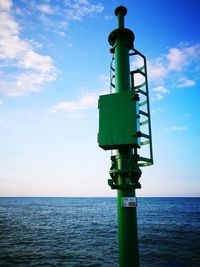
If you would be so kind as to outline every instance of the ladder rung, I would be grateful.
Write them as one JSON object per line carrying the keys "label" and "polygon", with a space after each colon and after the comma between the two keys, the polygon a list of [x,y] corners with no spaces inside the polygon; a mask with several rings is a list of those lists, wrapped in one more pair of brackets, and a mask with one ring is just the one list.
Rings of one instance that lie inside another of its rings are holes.
{"label": "ladder rung", "polygon": [[129,52],[129,56],[136,55],[136,53],[135,52],[131,52],[130,54]]}
{"label": "ladder rung", "polygon": [[140,126],[146,125],[149,121],[149,119],[146,120],[141,122],[140,121]]}
{"label": "ladder rung", "polygon": [[145,73],[142,71],[144,68],[144,66],[142,66],[142,67],[135,70],[134,71],[130,71],[130,74],[134,74],[138,73],[144,76],[145,77],[146,77]]}
{"label": "ladder rung", "polygon": [[153,164],[153,160],[148,158],[143,157],[139,157],[139,161],[143,161],[141,162],[139,162],[138,165],[140,167],[148,166]]}
{"label": "ladder rung", "polygon": [[139,102],[139,106],[143,106],[143,105],[147,104],[147,100],[144,101],[140,103]]}
{"label": "ladder rung", "polygon": [[141,161],[152,162],[152,160],[148,158],[142,157],[139,156],[139,159],[137,160]]}
{"label": "ladder rung", "polygon": [[149,117],[149,114],[141,110],[139,110],[139,114],[143,115],[147,117]]}
{"label": "ladder rung", "polygon": [[146,134],[142,133],[141,132],[141,137],[143,137],[149,139],[150,139],[150,136]]}
{"label": "ladder rung", "polygon": [[[147,96],[147,92],[144,91],[140,89],[138,89],[137,92],[142,94],[146,96]],[[134,89],[135,89],[135,88],[134,87]]]}
{"label": "ladder rung", "polygon": [[150,144],[150,140],[145,141],[141,142],[141,145],[145,145]]}
{"label": "ladder rung", "polygon": [[139,73],[144,76],[146,77],[145,73],[142,71],[144,69],[144,65],[142,68],[138,69],[138,73]]}
{"label": "ladder rung", "polygon": [[133,48],[131,53],[133,53],[133,55],[138,55],[142,57],[144,59],[146,59],[144,55],[140,52],[134,48]]}
{"label": "ladder rung", "polygon": [[141,162],[143,163],[138,163],[138,166],[141,167],[149,166],[153,164],[153,162]]}

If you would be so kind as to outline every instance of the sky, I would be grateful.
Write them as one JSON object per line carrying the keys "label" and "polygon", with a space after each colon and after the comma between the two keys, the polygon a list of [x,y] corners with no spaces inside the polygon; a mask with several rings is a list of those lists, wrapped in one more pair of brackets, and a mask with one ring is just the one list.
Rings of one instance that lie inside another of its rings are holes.
{"label": "sky", "polygon": [[107,183],[111,164],[110,152],[99,148],[97,143],[98,123],[98,111],[97,104],[99,95],[109,93],[109,82],[111,54],[107,39],[110,32],[117,27],[117,19],[113,12],[117,6],[124,5],[128,10],[124,24],[135,33],[134,47],[146,56],[148,64],[148,71],[152,125],[154,161],[154,166],[142,168],[141,189],[137,190],[137,196],[166,196],[185,197],[200,196],[200,95],[199,91],[200,53],[200,2],[196,0],[152,0],[128,1],[112,0],[108,1],[84,0],[0,0],[0,192],[0,196],[41,196],[80,197],[91,196],[112,197],[116,196],[116,190],[111,190]]}

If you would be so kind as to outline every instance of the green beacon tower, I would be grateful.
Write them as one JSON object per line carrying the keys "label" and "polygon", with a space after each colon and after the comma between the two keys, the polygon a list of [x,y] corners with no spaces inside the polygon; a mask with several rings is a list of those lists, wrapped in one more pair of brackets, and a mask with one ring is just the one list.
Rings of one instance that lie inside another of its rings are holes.
{"label": "green beacon tower", "polygon": [[101,148],[105,150],[111,150],[111,158],[110,179],[108,179],[108,184],[111,188],[117,190],[118,222],[119,258],[119,267],[139,267],[139,261],[138,237],[137,224],[137,203],[135,190],[141,188],[139,180],[142,173],[140,167],[148,166],[153,164],[152,144],[150,114],[146,59],[144,55],[134,48],[134,33],[129,29],[124,27],[124,17],[127,13],[127,8],[120,6],[115,9],[115,14],[118,18],[118,28],[114,30],[109,34],[108,41],[111,46],[110,51],[112,55],[110,70],[110,93],[99,97],[98,107],[99,109],[99,122],[98,143]]}

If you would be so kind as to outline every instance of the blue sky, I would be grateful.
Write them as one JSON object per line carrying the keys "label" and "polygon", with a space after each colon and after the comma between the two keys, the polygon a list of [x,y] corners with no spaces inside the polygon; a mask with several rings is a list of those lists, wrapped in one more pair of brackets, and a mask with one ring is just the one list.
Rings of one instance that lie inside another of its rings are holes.
{"label": "blue sky", "polygon": [[0,0],[0,149],[0,196],[116,196],[116,191],[111,190],[107,183],[110,165],[110,152],[105,152],[97,146],[98,118],[97,100],[100,94],[109,93],[109,66],[111,58],[107,37],[112,30],[117,27],[117,21],[113,10],[119,5],[124,5],[129,10],[124,22],[135,34],[135,48],[142,52],[147,58],[151,105],[154,157],[154,166],[143,168],[143,174],[141,179],[142,189],[136,191],[138,196],[200,196],[200,143],[199,139],[200,125],[199,115],[200,111],[199,79],[200,65],[200,2],[196,0],[179,0],[169,1],[149,0],[133,1],[57,0],[52,1]]}

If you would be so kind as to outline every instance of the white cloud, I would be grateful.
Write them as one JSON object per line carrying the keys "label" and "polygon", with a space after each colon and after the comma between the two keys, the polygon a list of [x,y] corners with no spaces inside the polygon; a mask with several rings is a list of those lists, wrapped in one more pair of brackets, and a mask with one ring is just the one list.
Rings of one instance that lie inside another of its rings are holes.
{"label": "white cloud", "polygon": [[63,101],[57,104],[50,108],[49,112],[52,113],[63,112],[67,112],[69,117],[74,119],[78,119],[83,117],[86,110],[93,109],[97,109],[99,96],[100,95],[108,94],[109,92],[109,76],[104,74],[102,74],[98,76],[99,82],[99,87],[101,88],[96,91],[88,90],[83,90],[81,95],[78,99],[71,101]]}
{"label": "white cloud", "polygon": [[181,70],[185,62],[185,60],[186,54],[185,56],[184,52],[177,48],[171,48],[168,53],[166,57],[168,61],[168,68],[169,70],[173,70],[178,71],[176,70]]}
{"label": "white cloud", "polygon": [[142,56],[135,55],[132,57],[130,57],[130,67],[131,71],[133,71],[144,66],[144,62],[143,58],[140,57]]}
{"label": "white cloud", "polygon": [[192,87],[196,85],[196,81],[194,80],[188,79],[184,77],[180,78],[178,82],[180,83],[176,86],[180,88],[185,87]]}
{"label": "white cloud", "polygon": [[0,59],[5,59],[10,60],[15,59],[21,56],[22,53],[28,49],[28,43],[20,39],[18,35],[19,35],[20,27],[12,17],[10,13],[10,10],[6,11],[0,9]]}
{"label": "white cloud", "polygon": [[148,61],[148,76],[150,81],[156,81],[166,77],[168,73],[168,71],[166,67],[163,63],[156,60],[154,61]]}
{"label": "white cloud", "polygon": [[[195,80],[188,78],[180,78],[180,74],[182,77],[186,72],[190,71],[190,73],[197,75],[197,70],[200,66],[199,61],[200,63],[200,43],[192,46],[188,46],[187,44],[182,44],[178,47],[168,49],[167,53],[153,60],[148,61],[148,72],[149,82],[151,83],[151,87],[155,87],[153,90],[154,96],[153,94],[153,99],[156,100],[163,99],[165,93],[169,93],[169,89],[165,90],[165,92],[156,92],[155,88],[166,88],[165,84],[168,84],[171,78],[176,80],[176,85],[174,85],[175,88],[182,87],[191,87],[196,85]],[[171,86],[167,86],[168,88]]]}
{"label": "white cloud", "polygon": [[150,61],[147,62],[148,66],[148,73],[149,81],[156,81],[166,77],[168,73],[167,67],[166,67],[164,62],[162,58],[160,58]]}
{"label": "white cloud", "polygon": [[105,15],[104,18],[105,20],[109,20],[108,21],[113,19],[113,16],[111,15]]}
{"label": "white cloud", "polygon": [[97,106],[98,99],[98,95],[94,93],[88,93],[82,96],[82,97],[75,101],[64,101],[59,103],[51,108],[50,111],[54,113],[60,111],[66,111],[71,112],[83,110],[94,108],[98,107]]}
{"label": "white cloud", "polygon": [[172,71],[178,71],[182,70],[185,66],[189,65],[196,57],[199,57],[200,53],[200,45],[196,45],[189,47],[183,46],[179,48],[173,48],[169,49],[169,51],[166,57],[167,57],[168,63],[168,69]]}
{"label": "white cloud", "polygon": [[[58,27],[63,30],[66,30],[68,28],[69,24],[67,21],[61,20],[63,21],[57,22]],[[55,27],[55,24],[54,25]]]}
{"label": "white cloud", "polygon": [[33,50],[35,49],[39,49],[43,47],[43,44],[40,43],[32,39],[31,39],[29,40],[28,41],[29,45],[31,46]]}
{"label": "white cloud", "polygon": [[[12,1],[4,1],[0,0],[0,59],[3,66],[6,67],[4,75],[0,75],[0,92],[5,95],[10,96],[16,96],[23,95],[27,94],[31,92],[37,92],[41,90],[43,85],[48,82],[53,81],[56,77],[56,73],[57,71],[53,64],[53,60],[48,56],[41,55],[38,53],[34,52],[33,47],[37,43],[32,40],[28,41],[21,38],[20,33],[21,30],[19,25],[15,19],[12,15],[12,11],[11,9],[12,5]],[[16,70],[15,75],[9,73],[9,67],[15,67]],[[37,47],[38,49],[38,42]]]}
{"label": "white cloud", "polygon": [[[35,15],[35,11],[37,12],[35,17],[43,26],[47,31],[56,32],[60,35],[63,36],[64,30],[65,30],[69,27],[69,23],[72,21],[79,21],[83,19],[83,17],[87,16],[91,16],[95,14],[101,13],[103,11],[104,7],[102,3],[98,3],[94,4],[90,3],[90,1],[86,0],[64,0],[59,4],[51,3],[53,4],[48,4],[49,1],[44,1],[47,3],[45,4],[29,3],[30,9],[32,14]],[[42,13],[38,14],[38,9]],[[61,19],[64,18],[64,20]]]}
{"label": "white cloud", "polygon": [[164,94],[169,93],[169,90],[162,86],[159,86],[154,88],[151,90],[155,93],[153,99],[154,100],[160,100],[164,98]]}
{"label": "white cloud", "polygon": [[176,131],[184,131],[188,129],[187,127],[183,126],[175,126],[171,128],[171,130]]}
{"label": "white cloud", "polygon": [[10,0],[0,0],[0,10],[3,11],[1,10],[6,11],[10,10],[10,9],[12,5],[12,1]]}
{"label": "white cloud", "polygon": [[42,5],[37,5],[37,9],[42,12],[48,14],[53,14],[54,12],[52,8],[50,8],[52,7],[46,4],[40,4]]}
{"label": "white cloud", "polygon": [[61,31],[58,31],[58,35],[63,36],[61,37],[65,37],[66,36],[65,32]]}
{"label": "white cloud", "polygon": [[20,67],[27,69],[30,69],[40,71],[43,73],[47,73],[54,69],[53,64],[51,57],[47,56],[43,56],[38,54],[31,50],[29,50],[25,53],[24,53],[19,62]]}
{"label": "white cloud", "polygon": [[152,81],[156,81],[161,78],[165,78],[170,74],[175,72],[179,72],[181,71],[192,63],[199,59],[200,55],[200,44],[197,44],[193,46],[187,46],[182,44],[182,46],[178,48],[170,48],[166,54],[154,60],[150,61],[148,61],[148,69],[149,79]]}
{"label": "white cloud", "polygon": [[66,0],[64,1],[66,9],[67,10],[65,10],[67,18],[67,19],[72,20],[81,20],[84,16],[89,15],[91,15],[95,13],[100,13],[103,11],[104,7],[102,3],[95,4],[91,4],[89,1],[85,0]]}
{"label": "white cloud", "polygon": [[19,89],[20,90],[16,91],[16,95],[20,95],[22,89],[26,89],[25,90],[22,94],[26,94],[30,92],[37,92],[41,90],[40,85],[44,84],[46,82],[50,82],[54,80],[55,80],[55,75],[49,74],[51,73],[41,72],[25,72],[20,75],[17,76],[16,82],[15,84]]}
{"label": "white cloud", "polygon": [[185,126],[174,126],[170,128],[165,128],[165,131],[185,131],[189,129]]}
{"label": "white cloud", "polygon": [[161,86],[151,89],[155,92],[163,94],[165,93],[169,93],[169,89],[168,91],[165,87],[162,86]]}
{"label": "white cloud", "polygon": [[0,45],[0,59],[6,60],[11,62],[11,60],[13,60],[17,61],[21,58],[23,57],[24,53],[30,49],[29,46],[29,44],[27,42],[20,39],[19,36],[13,35],[8,35],[2,36],[1,34]]}
{"label": "white cloud", "polygon": [[69,25],[69,24],[66,20],[62,20],[60,21],[53,19],[55,18],[50,17],[45,14],[40,14],[42,15],[38,16],[39,22],[43,27],[46,31],[55,32],[58,34],[58,32],[62,31],[63,32],[68,29]]}
{"label": "white cloud", "polygon": [[30,93],[36,92],[40,92],[42,90],[41,86],[48,82],[55,80],[56,76],[56,74],[47,73],[43,72],[26,71],[14,76],[9,76],[9,74],[4,77],[4,80],[0,80],[0,92],[5,95],[11,97],[18,96],[27,95]]}

